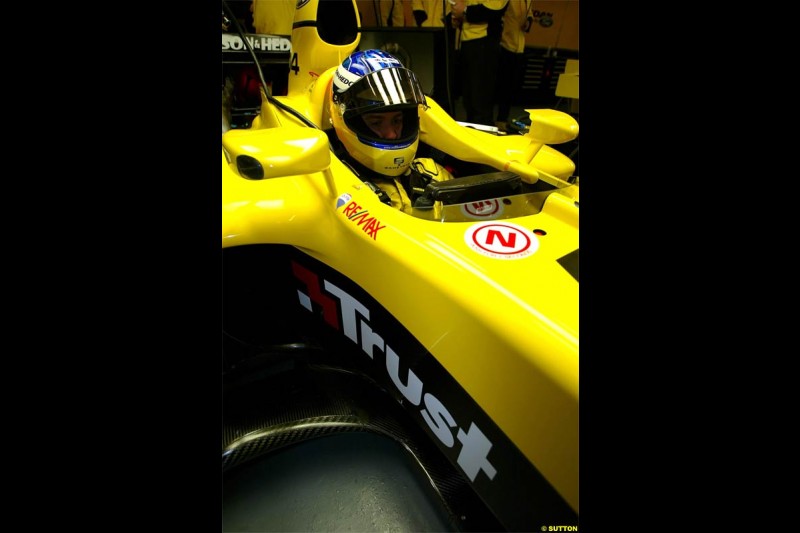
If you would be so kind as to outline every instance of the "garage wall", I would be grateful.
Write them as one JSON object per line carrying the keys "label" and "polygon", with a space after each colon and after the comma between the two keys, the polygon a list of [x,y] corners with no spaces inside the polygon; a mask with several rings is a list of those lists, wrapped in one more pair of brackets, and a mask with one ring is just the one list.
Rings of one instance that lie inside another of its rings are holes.
{"label": "garage wall", "polygon": [[532,47],[557,49],[579,51],[579,0],[560,0],[540,1],[534,0],[532,6],[533,23],[529,32],[526,36],[526,46]]}
{"label": "garage wall", "polygon": [[[533,22],[530,30],[526,37],[526,45],[530,47],[559,49],[575,51],[579,51],[579,0],[533,0],[531,7]],[[365,28],[378,27],[378,22],[375,16],[375,5],[382,0],[357,0],[356,3],[362,18],[361,26]],[[411,7],[411,0],[399,0],[395,0],[395,9],[399,7],[403,10],[406,27],[415,27]]]}

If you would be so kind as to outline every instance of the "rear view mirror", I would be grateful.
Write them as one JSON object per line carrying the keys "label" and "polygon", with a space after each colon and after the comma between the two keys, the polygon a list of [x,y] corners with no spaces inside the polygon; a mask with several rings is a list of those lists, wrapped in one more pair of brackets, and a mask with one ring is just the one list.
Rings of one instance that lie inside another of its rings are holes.
{"label": "rear view mirror", "polygon": [[257,180],[321,172],[330,166],[330,152],[328,136],[323,132],[312,128],[277,127],[261,129],[232,129],[222,134],[222,144],[229,162],[236,172],[245,179]]}
{"label": "rear view mirror", "polygon": [[531,122],[531,126],[525,136],[530,137],[539,143],[550,145],[564,143],[572,140],[577,137],[579,130],[578,124],[574,117],[561,111],[550,109],[526,109],[529,115]]}

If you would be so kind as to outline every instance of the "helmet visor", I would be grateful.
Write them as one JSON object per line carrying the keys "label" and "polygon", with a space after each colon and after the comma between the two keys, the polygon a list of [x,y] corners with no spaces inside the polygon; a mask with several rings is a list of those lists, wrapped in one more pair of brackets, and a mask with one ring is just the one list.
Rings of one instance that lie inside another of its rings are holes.
{"label": "helmet visor", "polygon": [[369,112],[379,112],[388,111],[396,106],[403,107],[421,105],[427,105],[425,96],[415,75],[412,71],[404,68],[388,68],[369,73],[358,80],[346,91],[338,96],[338,105],[343,106],[342,113],[346,118]]}

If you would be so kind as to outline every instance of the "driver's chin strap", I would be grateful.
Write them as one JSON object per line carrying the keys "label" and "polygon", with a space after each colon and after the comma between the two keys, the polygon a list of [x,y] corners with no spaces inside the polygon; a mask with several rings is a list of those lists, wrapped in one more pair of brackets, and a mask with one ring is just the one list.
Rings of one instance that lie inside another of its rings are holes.
{"label": "driver's chin strap", "polygon": [[387,205],[391,205],[391,199],[389,195],[377,185],[373,182],[365,178],[355,167],[351,157],[341,142],[336,135],[335,131],[329,136],[330,144],[335,156],[346,166],[364,183],[378,196],[381,202]]}
{"label": "driver's chin strap", "polygon": [[346,166],[369,188],[377,195],[382,203],[389,205],[391,205],[391,199],[389,195],[373,182],[364,178],[354,167],[347,158],[340,157],[340,159],[343,163]]}

